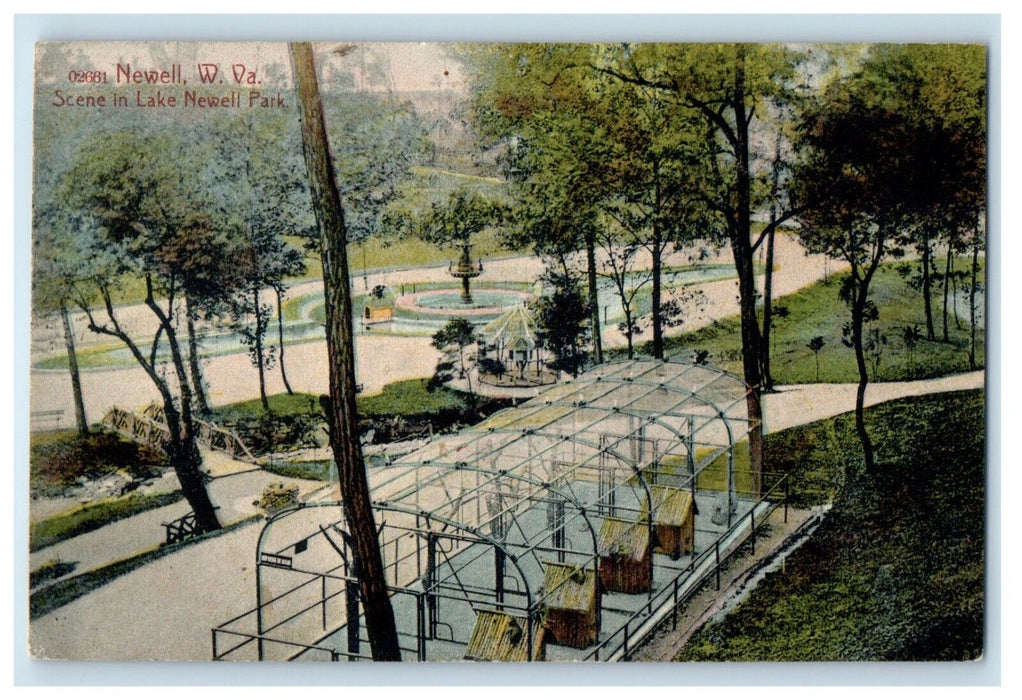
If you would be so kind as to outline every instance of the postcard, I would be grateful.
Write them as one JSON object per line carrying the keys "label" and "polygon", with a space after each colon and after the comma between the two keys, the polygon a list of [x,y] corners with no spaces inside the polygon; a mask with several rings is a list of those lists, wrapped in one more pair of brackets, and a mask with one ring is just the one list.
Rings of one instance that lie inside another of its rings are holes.
{"label": "postcard", "polygon": [[985,621],[985,406],[987,218],[987,48],[977,44],[373,43],[341,42],[43,42],[36,45],[33,148],[29,591],[30,649],[34,658],[79,660],[416,662],[967,661],[983,658]]}

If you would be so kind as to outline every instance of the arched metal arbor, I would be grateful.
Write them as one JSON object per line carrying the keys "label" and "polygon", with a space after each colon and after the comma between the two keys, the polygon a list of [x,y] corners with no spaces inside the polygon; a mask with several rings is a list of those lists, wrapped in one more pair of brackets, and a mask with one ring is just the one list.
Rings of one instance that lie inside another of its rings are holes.
{"label": "arched metal arbor", "polygon": [[[668,361],[635,360],[604,364],[457,434],[439,435],[419,450],[370,472],[371,491],[403,649],[420,659],[461,658],[478,612],[497,611],[524,621],[522,635],[530,661],[552,605],[564,598],[560,587],[571,583],[549,578],[550,568],[558,566],[596,573],[595,586],[596,635],[612,634],[615,622],[651,601],[654,590],[679,574],[686,559],[636,552],[636,575],[647,590],[611,590],[601,580],[612,555],[627,555],[636,541],[653,550],[663,490],[686,491],[696,511],[692,559],[730,525],[731,517],[757,494],[738,494],[736,476],[749,426],[746,409],[749,390],[739,378],[712,367]],[[267,522],[257,552],[259,658],[268,658],[262,639],[311,614],[322,618],[321,634],[285,636],[299,651],[270,657],[313,658],[317,650],[332,649],[331,658],[361,658],[356,576],[338,508],[295,510]],[[284,606],[292,584],[312,589],[302,575],[318,577],[319,592]],[[265,567],[289,572],[291,583],[269,584]],[[575,650],[557,646],[550,658],[574,659]]]}

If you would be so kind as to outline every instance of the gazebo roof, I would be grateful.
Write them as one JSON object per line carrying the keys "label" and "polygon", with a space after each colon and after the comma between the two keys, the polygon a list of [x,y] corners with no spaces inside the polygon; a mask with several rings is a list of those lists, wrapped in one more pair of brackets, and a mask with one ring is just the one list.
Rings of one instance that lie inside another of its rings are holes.
{"label": "gazebo roof", "polygon": [[502,346],[509,349],[522,351],[535,349],[536,345],[536,339],[538,327],[534,318],[524,305],[519,305],[510,308],[495,319],[484,326],[483,333],[489,343]]}

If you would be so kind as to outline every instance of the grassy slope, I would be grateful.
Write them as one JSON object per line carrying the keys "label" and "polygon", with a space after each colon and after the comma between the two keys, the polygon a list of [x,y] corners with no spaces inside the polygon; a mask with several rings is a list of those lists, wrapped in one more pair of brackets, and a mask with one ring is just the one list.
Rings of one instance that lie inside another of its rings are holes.
{"label": "grassy slope", "polygon": [[[838,297],[840,276],[834,275],[827,284],[822,281],[774,302],[788,308],[789,316],[776,320],[772,336],[772,370],[775,380],[782,384],[817,382],[814,355],[807,345],[813,336],[823,336],[825,344],[819,355],[819,382],[850,382],[858,381],[853,351],[842,344],[842,326],[851,319],[848,308]],[[929,378],[968,370],[969,331],[967,314],[961,319],[963,328],[955,328],[953,314],[949,320],[951,343],[919,341],[910,358],[902,338],[902,327],[918,323],[921,332],[925,334],[922,293],[912,289],[896,269],[901,263],[884,265],[878,272],[872,287],[871,297],[877,305],[880,315],[877,324],[889,342],[882,352],[878,375],[871,380],[888,381]],[[666,352],[688,355],[693,348],[710,351],[710,363],[741,374],[739,318],[734,316],[700,330],[668,339]],[[937,286],[932,302],[937,338],[941,337],[941,321],[942,297]],[[982,328],[977,335],[977,362],[983,366],[985,349]],[[958,262],[959,269],[964,269],[965,259]]]}
{"label": "grassy slope", "polygon": [[911,398],[882,405],[867,411],[869,426],[879,449],[880,469],[876,476],[857,473],[858,450],[852,417],[845,415],[768,437],[773,469],[806,468],[837,473],[846,468],[848,477],[830,514],[812,537],[786,561],[785,571],[769,574],[741,605],[725,618],[698,631],[678,660],[783,660],[945,660],[978,658],[982,653],[984,598],[984,398],[979,391]]}

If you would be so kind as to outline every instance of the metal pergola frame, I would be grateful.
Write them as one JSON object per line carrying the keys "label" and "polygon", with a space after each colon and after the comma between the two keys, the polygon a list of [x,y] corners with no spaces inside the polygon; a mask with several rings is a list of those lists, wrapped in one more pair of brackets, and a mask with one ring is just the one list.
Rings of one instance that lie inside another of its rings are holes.
{"label": "metal pergola frame", "polygon": [[[599,571],[601,557],[600,524],[606,514],[637,520],[641,516],[653,549],[656,508],[650,487],[669,475],[680,488],[690,488],[694,502],[699,476],[726,453],[728,526],[734,506],[735,445],[746,437],[751,427],[745,408],[752,391],[738,377],[714,368],[671,361],[631,360],[601,365],[516,407],[499,412],[478,425],[453,435],[437,436],[419,450],[369,473],[386,569],[394,572],[393,592],[416,595],[420,608],[417,643],[420,659],[425,657],[425,639],[434,637],[437,607],[431,596],[460,598],[474,609],[510,610],[525,618],[529,660],[533,653],[533,625],[556,590],[540,590],[545,553],[580,569],[592,567],[596,574],[597,632],[600,628],[602,600]],[[308,504],[269,519],[260,536],[256,554],[258,657],[263,658],[262,570],[295,543],[267,555],[263,550],[270,531],[285,518],[312,505],[340,507],[337,503]],[[463,582],[457,575],[480,560],[489,549],[493,552],[491,584]],[[344,576],[336,576],[339,566],[323,573],[323,616],[326,629],[326,575],[350,583],[359,567],[348,567],[351,552],[344,554]],[[589,534],[587,543],[567,546],[565,533],[570,522]],[[660,472],[664,458],[684,458],[684,473]],[[354,639],[349,628],[349,649],[339,655],[359,659],[356,613]],[[504,578],[508,561],[522,589],[508,592]],[[438,566],[436,546],[441,538],[456,543],[444,551],[446,568]],[[537,505],[547,504],[547,525],[538,527]],[[414,540],[414,550],[401,557],[400,546],[405,539]],[[654,557],[649,556],[649,578],[653,581]],[[322,535],[340,552],[322,525]],[[392,544],[395,561],[385,561]],[[330,526],[342,534],[342,520]],[[324,637],[308,648],[321,649]],[[652,585],[645,599],[653,601]]]}

